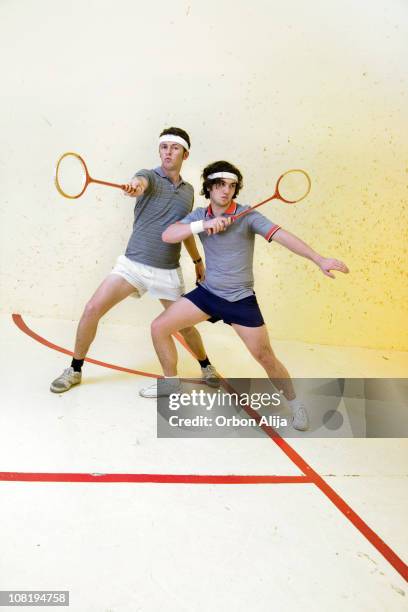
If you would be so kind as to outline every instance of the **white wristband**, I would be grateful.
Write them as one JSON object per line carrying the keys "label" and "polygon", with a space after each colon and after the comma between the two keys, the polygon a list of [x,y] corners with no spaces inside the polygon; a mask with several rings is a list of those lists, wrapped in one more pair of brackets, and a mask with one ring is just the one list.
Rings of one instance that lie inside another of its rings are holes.
{"label": "white wristband", "polygon": [[198,221],[195,221],[190,223],[190,227],[192,234],[198,234],[204,231],[204,221],[202,220]]}

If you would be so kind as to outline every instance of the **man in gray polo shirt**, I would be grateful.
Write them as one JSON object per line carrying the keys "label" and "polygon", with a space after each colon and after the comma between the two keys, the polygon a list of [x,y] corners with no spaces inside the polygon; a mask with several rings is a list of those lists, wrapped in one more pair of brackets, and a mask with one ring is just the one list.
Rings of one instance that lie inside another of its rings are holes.
{"label": "man in gray polo shirt", "polygon": [[[163,130],[159,139],[159,151],[161,166],[152,170],[140,170],[125,187],[125,194],[131,197],[137,197],[134,213],[133,231],[128,243],[125,255],[120,256],[113,270],[102,283],[86,306],[78,326],[73,359],[70,366],[51,384],[50,391],[57,393],[64,392],[81,381],[83,363],[89,348],[95,336],[100,318],[114,306],[129,296],[140,297],[146,292],[159,299],[165,310],[184,293],[184,281],[179,263],[181,244],[165,244],[160,237],[167,227],[183,218],[192,210],[194,198],[193,187],[182,179],[180,172],[183,162],[188,158],[190,146],[189,136],[183,129],[173,127]],[[211,386],[219,386],[218,375],[208,359],[200,335],[194,327],[184,325],[180,332],[200,363],[203,379]],[[192,235],[183,241],[195,265],[197,281],[204,278],[204,267]],[[146,397],[156,397],[156,391],[153,385],[140,393]]]}
{"label": "man in gray polo shirt", "polygon": [[262,365],[270,379],[283,393],[292,411],[293,428],[305,431],[308,427],[308,417],[304,404],[295,394],[289,373],[273,352],[266,327],[254,293],[253,258],[255,235],[259,234],[270,242],[274,240],[300,256],[306,257],[316,264],[325,275],[334,278],[331,270],[348,273],[347,265],[335,259],[324,258],[297,237],[284,230],[255,210],[234,222],[234,216],[249,208],[236,203],[233,199],[242,187],[242,176],[239,170],[228,162],[220,161],[208,165],[203,172],[203,195],[211,202],[207,208],[197,208],[180,221],[173,224],[163,234],[163,240],[171,245],[198,233],[204,248],[206,261],[206,279],[195,289],[182,297],[152,323],[152,339],[167,379],[161,388],[161,393],[176,393],[180,388],[177,372],[177,355],[171,335],[184,325],[193,325],[205,320],[212,322],[221,320],[232,326],[256,360]]}

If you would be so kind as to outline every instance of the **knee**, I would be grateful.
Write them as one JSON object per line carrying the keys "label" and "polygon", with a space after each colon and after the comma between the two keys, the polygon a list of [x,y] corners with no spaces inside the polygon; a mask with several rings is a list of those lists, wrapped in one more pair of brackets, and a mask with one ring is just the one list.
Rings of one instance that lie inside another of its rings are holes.
{"label": "knee", "polygon": [[167,326],[165,322],[161,316],[158,317],[152,321],[151,326],[151,336],[156,337],[167,333]]}
{"label": "knee", "polygon": [[102,316],[102,312],[100,307],[96,301],[90,300],[86,305],[83,314],[84,317],[91,319],[98,319]]}
{"label": "knee", "polygon": [[261,346],[257,348],[253,355],[260,364],[264,366],[272,366],[275,364],[276,360],[275,356],[271,348],[267,346]]}

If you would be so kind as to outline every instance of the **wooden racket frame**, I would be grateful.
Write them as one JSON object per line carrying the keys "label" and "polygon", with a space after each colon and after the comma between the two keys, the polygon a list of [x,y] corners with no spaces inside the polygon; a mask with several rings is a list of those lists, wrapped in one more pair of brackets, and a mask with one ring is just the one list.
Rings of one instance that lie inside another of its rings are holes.
{"label": "wooden racket frame", "polygon": [[[76,199],[82,196],[89,184],[93,183],[124,189],[125,184],[119,184],[101,180],[91,177],[89,173],[88,169],[84,160],[80,155],[74,152],[66,152],[58,159],[55,171],[55,185],[59,193],[64,197],[70,199]],[[75,195],[70,195],[64,192],[60,185],[58,181],[58,174],[60,165],[64,158],[68,156],[73,156],[78,159],[81,163],[83,167],[85,174],[85,183],[83,188],[79,194]]]}
{"label": "wooden racket frame", "polygon": [[[311,181],[310,177],[307,172],[301,169],[291,169],[280,175],[277,181],[274,194],[270,197],[256,204],[251,207],[232,217],[232,220],[235,221],[240,218],[251,212],[255,209],[268,202],[274,199],[278,199],[288,204],[294,204],[299,202],[306,198],[310,192],[311,188]],[[305,194],[301,197],[295,200],[290,200],[283,198],[279,191],[279,186],[282,180],[285,176],[292,172],[300,172],[306,177],[308,186]]]}

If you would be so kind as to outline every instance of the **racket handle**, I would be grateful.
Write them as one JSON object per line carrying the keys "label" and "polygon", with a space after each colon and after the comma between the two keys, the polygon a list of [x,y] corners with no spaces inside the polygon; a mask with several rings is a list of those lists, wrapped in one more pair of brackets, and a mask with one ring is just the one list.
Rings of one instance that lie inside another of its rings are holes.
{"label": "racket handle", "polygon": [[119,184],[105,181],[91,178],[89,182],[92,182],[103,185],[110,186],[122,189],[122,191],[125,187],[125,184]]}
{"label": "racket handle", "polygon": [[252,208],[246,209],[248,210],[243,211],[237,215],[235,215],[231,216],[232,223],[233,223],[238,219],[252,211]]}

